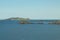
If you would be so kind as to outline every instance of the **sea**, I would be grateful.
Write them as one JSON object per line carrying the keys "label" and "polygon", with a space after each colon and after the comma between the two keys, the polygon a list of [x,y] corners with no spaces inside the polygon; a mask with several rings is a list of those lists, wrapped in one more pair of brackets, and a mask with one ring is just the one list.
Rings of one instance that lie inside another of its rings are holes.
{"label": "sea", "polygon": [[[51,20],[43,20],[44,24],[20,24],[19,21],[15,20],[0,20],[0,40],[60,40],[60,25],[56,24],[48,24],[49,21],[53,21]],[[39,22],[39,20],[30,20],[30,22]]]}

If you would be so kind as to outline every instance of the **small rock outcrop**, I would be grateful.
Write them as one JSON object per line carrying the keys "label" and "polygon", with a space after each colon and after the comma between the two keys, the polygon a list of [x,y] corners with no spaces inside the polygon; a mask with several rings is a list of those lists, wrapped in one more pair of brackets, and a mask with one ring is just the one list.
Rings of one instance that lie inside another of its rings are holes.
{"label": "small rock outcrop", "polygon": [[22,24],[32,24],[30,22],[24,21],[22,21],[18,23]]}

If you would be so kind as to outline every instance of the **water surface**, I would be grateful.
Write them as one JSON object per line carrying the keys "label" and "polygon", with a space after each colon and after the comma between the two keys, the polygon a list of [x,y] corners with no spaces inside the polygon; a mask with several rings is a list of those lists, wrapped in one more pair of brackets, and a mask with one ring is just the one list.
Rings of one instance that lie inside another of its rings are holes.
{"label": "water surface", "polygon": [[5,22],[1,21],[0,22],[0,40],[60,40],[60,25],[48,24],[19,24],[18,21],[3,21]]}

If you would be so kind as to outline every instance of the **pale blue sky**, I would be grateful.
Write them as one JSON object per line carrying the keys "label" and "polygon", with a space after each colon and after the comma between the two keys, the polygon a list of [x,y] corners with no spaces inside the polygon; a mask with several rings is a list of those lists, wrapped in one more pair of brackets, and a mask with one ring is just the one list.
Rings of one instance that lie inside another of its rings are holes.
{"label": "pale blue sky", "polygon": [[59,19],[60,17],[60,0],[0,0],[0,19],[3,19],[11,17],[22,17],[34,19]]}

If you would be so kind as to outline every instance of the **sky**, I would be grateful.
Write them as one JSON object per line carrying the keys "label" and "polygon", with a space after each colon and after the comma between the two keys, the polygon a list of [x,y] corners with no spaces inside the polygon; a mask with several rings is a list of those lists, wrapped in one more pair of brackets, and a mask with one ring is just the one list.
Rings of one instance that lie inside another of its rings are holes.
{"label": "sky", "polygon": [[0,19],[4,19],[12,17],[20,17],[34,19],[60,19],[60,0],[0,0]]}

